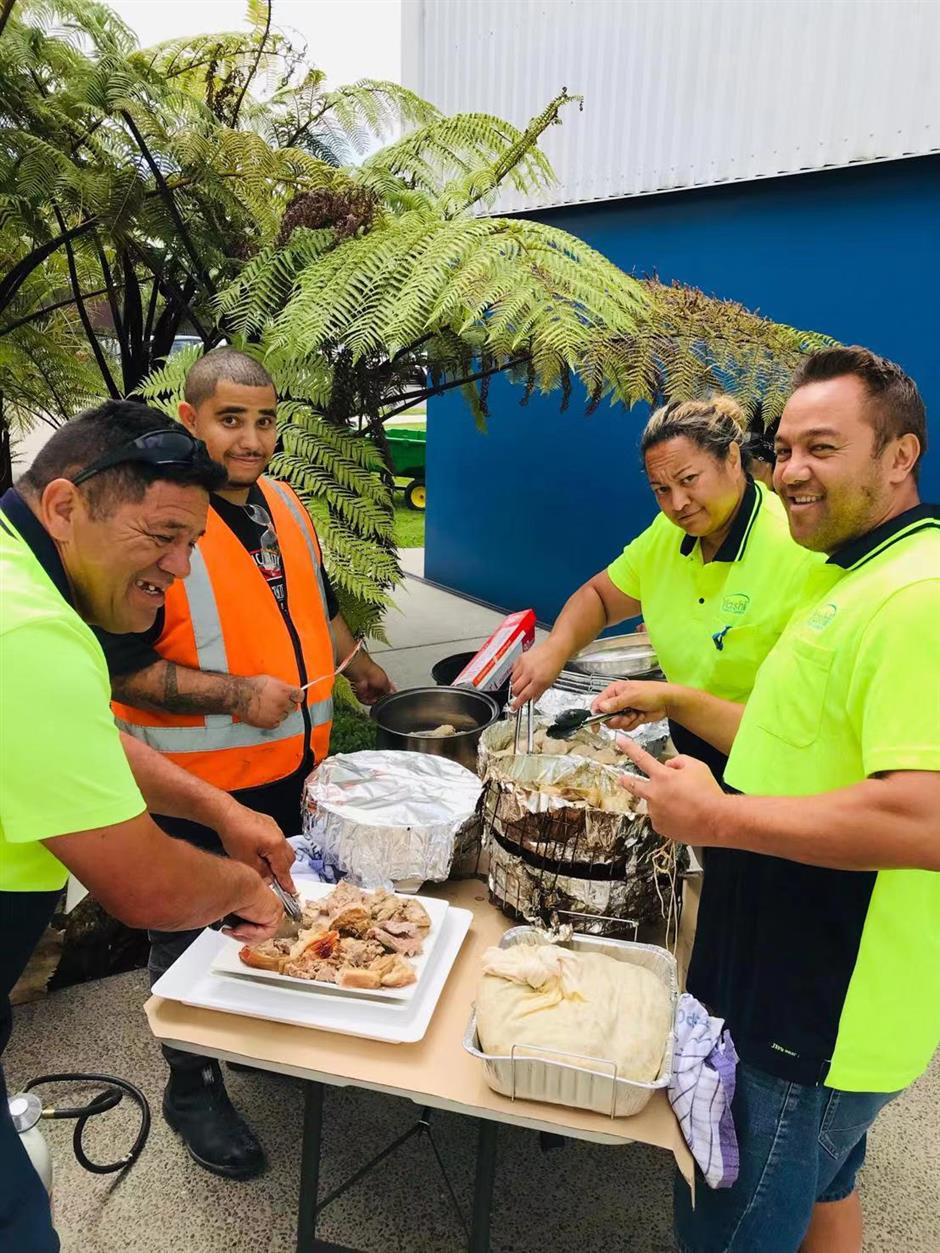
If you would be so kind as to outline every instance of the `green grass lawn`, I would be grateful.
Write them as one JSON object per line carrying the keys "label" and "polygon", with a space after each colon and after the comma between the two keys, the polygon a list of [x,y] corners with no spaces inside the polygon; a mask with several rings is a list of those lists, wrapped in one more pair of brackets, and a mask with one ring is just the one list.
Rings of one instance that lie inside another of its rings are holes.
{"label": "green grass lawn", "polygon": [[412,548],[424,546],[425,528],[425,515],[423,511],[415,511],[406,506],[401,499],[400,492],[396,491],[396,502],[394,526],[394,534],[398,548]]}

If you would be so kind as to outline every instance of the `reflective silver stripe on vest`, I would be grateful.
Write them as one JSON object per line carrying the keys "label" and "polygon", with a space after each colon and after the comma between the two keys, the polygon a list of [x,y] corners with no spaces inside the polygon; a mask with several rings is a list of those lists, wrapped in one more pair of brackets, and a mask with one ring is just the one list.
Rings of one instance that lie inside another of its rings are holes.
{"label": "reflective silver stripe on vest", "polygon": [[197,546],[193,551],[191,559],[191,571],[184,584],[184,589],[189,605],[199,669],[205,671],[213,671],[224,674],[228,673],[228,663],[221,623],[214,592],[205,559]]}
{"label": "reflective silver stripe on vest", "polygon": [[[161,727],[132,724],[120,719],[115,719],[117,727],[161,752],[179,754],[254,747],[304,735],[303,715],[298,709],[276,728],[270,729],[257,728],[242,722],[236,722],[224,715],[214,716],[214,726]],[[316,726],[324,725],[332,719],[333,706],[330,700],[315,703],[308,706],[312,724]],[[227,726],[217,724],[227,720]]]}
{"label": "reflective silver stripe on vest", "polygon": [[331,621],[328,615],[327,600],[322,575],[322,566],[309,530],[310,520],[298,498],[279,481],[265,478],[265,484],[276,491],[293,516],[303,536],[315,572],[323,614],[327,622],[335,660],[337,664],[341,659],[336,656],[336,644]]}
{"label": "reflective silver stripe on vest", "polygon": [[[254,727],[227,714],[204,714],[205,726],[167,727],[133,724],[120,719],[115,720],[119,728],[160,752],[182,754],[254,747],[305,735],[303,714],[298,708],[273,730]],[[197,547],[192,554],[190,574],[185,583],[199,670],[228,674],[229,668],[220,615],[205,558]],[[314,569],[325,616],[325,597],[316,550],[294,497],[274,481],[265,479],[266,483],[275,489],[290,509],[303,534]],[[333,719],[333,701],[328,699],[307,705],[312,728],[325,725]]]}
{"label": "reflective silver stripe on vest", "polygon": [[[197,547],[192,554],[190,574],[186,580],[184,587],[189,607],[199,670],[227,674],[229,669],[221,623],[213,587],[204,557]],[[231,715],[220,713],[204,715],[205,728],[183,728],[187,730],[197,729],[201,732],[205,749],[218,747],[216,736],[225,736],[235,725]],[[247,728],[256,732],[261,729]],[[144,736],[137,736],[149,742]]]}

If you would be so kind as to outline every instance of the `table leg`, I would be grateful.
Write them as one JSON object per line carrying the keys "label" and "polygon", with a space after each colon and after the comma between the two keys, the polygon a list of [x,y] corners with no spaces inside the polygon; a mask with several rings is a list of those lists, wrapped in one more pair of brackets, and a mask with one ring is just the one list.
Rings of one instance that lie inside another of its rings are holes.
{"label": "table leg", "polygon": [[490,1245],[489,1239],[491,1211],[495,1177],[498,1123],[488,1119],[478,1119],[478,1141],[470,1237],[468,1244],[469,1253],[488,1253]]}
{"label": "table leg", "polygon": [[308,1080],[304,1085],[304,1113],[297,1236],[296,1253],[311,1253],[315,1246],[323,1117],[324,1084]]}

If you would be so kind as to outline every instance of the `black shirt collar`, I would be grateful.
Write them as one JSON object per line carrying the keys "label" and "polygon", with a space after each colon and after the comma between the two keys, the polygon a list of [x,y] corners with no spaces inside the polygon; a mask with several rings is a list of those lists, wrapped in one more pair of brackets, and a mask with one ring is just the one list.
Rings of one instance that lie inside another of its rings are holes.
{"label": "black shirt collar", "polygon": [[74,602],[67,576],[54,542],[16,488],[11,487],[0,498],[0,508],[25,541],[64,600],[74,608]]}
{"label": "black shirt collar", "polygon": [[[734,562],[743,559],[749,537],[762,503],[762,496],[752,478],[748,476],[742,498],[728,533],[712,561]],[[685,534],[680,543],[680,551],[683,556],[691,556],[699,537]]]}
{"label": "black shirt collar", "polygon": [[923,503],[915,506],[892,518],[865,534],[852,540],[829,556],[827,563],[849,570],[864,563],[878,553],[898,542],[908,534],[918,533],[922,530],[940,527],[940,506]]}

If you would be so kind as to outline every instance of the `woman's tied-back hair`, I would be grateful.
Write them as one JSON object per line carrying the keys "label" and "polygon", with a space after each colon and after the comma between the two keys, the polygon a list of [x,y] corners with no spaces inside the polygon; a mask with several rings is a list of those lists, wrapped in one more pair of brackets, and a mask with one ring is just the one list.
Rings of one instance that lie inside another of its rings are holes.
{"label": "woman's tied-back hair", "polygon": [[727,460],[731,447],[736,444],[741,448],[743,465],[747,460],[747,417],[734,397],[724,394],[718,394],[707,399],[670,402],[653,413],[644,430],[641,439],[641,453],[645,455],[649,449],[670,439],[685,437],[720,462]]}

